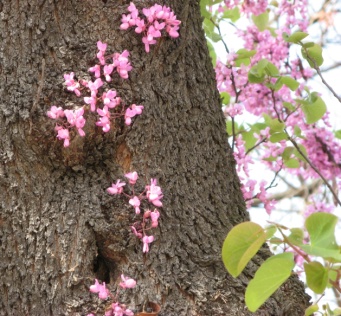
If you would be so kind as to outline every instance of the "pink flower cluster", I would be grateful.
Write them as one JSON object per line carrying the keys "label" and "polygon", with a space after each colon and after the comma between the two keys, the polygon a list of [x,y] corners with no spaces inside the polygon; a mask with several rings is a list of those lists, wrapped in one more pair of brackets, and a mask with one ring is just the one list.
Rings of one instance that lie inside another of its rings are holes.
{"label": "pink flower cluster", "polygon": [[126,30],[131,27],[135,27],[135,32],[140,34],[141,33],[143,34],[142,41],[144,43],[146,52],[150,52],[150,45],[156,44],[156,39],[162,37],[161,31],[164,30],[168,33],[170,37],[175,38],[179,36],[178,30],[181,22],[177,19],[175,14],[169,7],[163,6],[156,4],[149,8],[143,8],[142,11],[146,19],[139,18],[139,12],[134,3],[132,1],[128,8],[129,14],[123,14],[121,20],[122,24],[120,26],[121,30]]}
{"label": "pink flower cluster", "polygon": [[[279,1],[278,8],[271,7],[280,18],[281,26],[273,34],[268,28],[260,32],[257,26],[252,24],[237,32],[238,37],[244,40],[243,48],[257,52],[250,60],[250,65],[236,67],[235,59],[238,58],[238,54],[232,52],[227,55],[226,63],[218,61],[216,67],[216,76],[219,92],[227,92],[231,97],[231,102],[223,107],[224,113],[228,120],[231,116],[237,120],[239,114],[247,112],[256,117],[261,117],[265,115],[273,120],[276,119],[285,124],[286,131],[295,138],[297,144],[305,149],[308,157],[326,179],[331,180],[341,176],[341,167],[340,140],[336,139],[329,127],[327,114],[316,124],[307,124],[301,106],[296,103],[295,99],[303,99],[307,96],[304,88],[305,82],[314,74],[310,68],[305,68],[301,60],[294,56],[290,56],[290,44],[283,39],[283,33],[291,34],[293,27],[299,26],[300,30],[305,32],[308,24],[307,1],[291,1]],[[257,157],[269,169],[276,173],[280,170],[295,175],[299,175],[304,179],[318,178],[320,176],[301,159],[298,167],[294,168],[286,166],[282,156],[283,152],[294,146],[286,139],[271,142],[271,136],[274,131],[270,131],[270,127],[256,128],[250,131],[241,129],[235,124],[236,133],[233,146],[235,150],[234,156],[237,162],[238,173],[243,183],[242,190],[249,206],[254,198],[260,198],[269,214],[274,207],[273,201],[269,201],[265,193],[265,184],[259,180],[253,180],[250,175],[251,165]],[[281,76],[288,76],[298,81],[300,85],[296,91],[291,91],[285,84],[278,91],[273,91],[268,87],[276,82],[276,78],[268,79],[263,83],[249,83],[248,74],[251,67],[258,63],[261,59],[266,59],[278,67]],[[239,6],[240,11],[249,16],[250,12],[256,15],[266,11],[267,1],[247,1],[232,0],[224,2],[226,7],[219,7],[219,12]],[[252,132],[256,142],[256,151],[248,151],[246,147],[246,141]],[[297,161],[297,157],[293,151],[289,158]],[[301,136],[296,137],[296,130],[300,130]],[[292,109],[285,107],[286,104],[292,105]]]}
{"label": "pink flower cluster", "polygon": [[[161,200],[163,196],[162,190],[157,184],[157,179],[151,179],[150,185],[146,185],[144,191],[139,194],[135,194],[134,186],[138,178],[138,175],[136,171],[125,174],[125,176],[129,181],[129,183],[132,189],[132,195],[125,194],[123,190],[126,184],[119,179],[116,183],[112,183],[111,187],[107,188],[107,192],[111,195],[117,195],[124,194],[129,200],[129,204],[134,208],[136,216],[141,213],[141,204],[144,200],[156,207],[163,207]],[[144,253],[149,252],[149,244],[154,241],[154,236],[145,234],[147,231],[158,226],[158,221],[160,214],[157,208],[152,211],[149,209],[144,210],[142,216],[142,220],[134,223],[131,227],[133,234],[137,237],[142,240]]]}
{"label": "pink flower cluster", "polygon": [[[112,75],[115,70],[121,78],[126,79],[129,77],[129,72],[132,68],[128,58],[130,53],[125,50],[122,54],[114,53],[112,59],[112,63],[106,63],[107,60],[111,60],[111,56],[106,57],[105,53],[108,45],[99,41],[97,43],[98,50],[97,57],[99,60],[99,64],[89,68],[89,72],[94,74],[94,81],[82,79],[78,81],[74,78],[74,72],[64,75],[65,83],[68,91],[74,92],[80,98],[82,94],[81,90],[86,91],[90,95],[82,97],[85,105],[76,110],[65,110],[60,107],[54,106],[47,112],[47,116],[58,121],[55,129],[57,132],[57,138],[64,141],[64,147],[70,146],[70,128],[75,127],[80,136],[85,136],[84,127],[86,120],[83,115],[89,107],[90,112],[97,112],[99,117],[96,123],[105,133],[110,131],[112,121],[117,118],[124,116],[126,126],[132,124],[132,118],[143,113],[144,106],[133,104],[125,109],[115,90],[111,89],[104,91],[100,94],[102,87],[112,81]],[[99,103],[103,105],[101,109]]]}
{"label": "pink flower cluster", "polygon": [[80,136],[85,136],[85,132],[84,132],[83,128],[86,122],[85,118],[83,116],[84,112],[84,108],[82,107],[78,109],[74,110],[64,110],[60,107],[52,106],[50,110],[47,113],[48,117],[53,119],[66,118],[66,123],[65,121],[64,126],[56,125],[55,129],[57,132],[57,138],[64,141],[64,147],[68,147],[70,143],[70,139],[69,128],[76,127],[77,130]]}
{"label": "pink flower cluster", "polygon": [[[118,303],[120,302],[115,302],[111,305],[110,309],[106,310],[105,315],[106,316],[132,316],[135,314],[123,304]],[[110,296],[114,298],[114,300],[116,300],[115,298],[106,287],[106,285],[104,281],[101,285],[96,278],[95,280],[95,284],[90,286],[90,292],[95,293],[97,293],[100,299],[105,300]],[[122,274],[121,276],[122,282],[120,282],[119,286],[123,289],[130,289],[135,287],[136,286],[136,282],[134,279],[127,277]],[[94,316],[93,314],[89,314],[86,316]]]}

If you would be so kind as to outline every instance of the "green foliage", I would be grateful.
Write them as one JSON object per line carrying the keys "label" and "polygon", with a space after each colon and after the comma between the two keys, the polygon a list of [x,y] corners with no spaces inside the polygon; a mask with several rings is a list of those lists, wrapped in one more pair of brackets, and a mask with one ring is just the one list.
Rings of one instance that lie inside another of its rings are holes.
{"label": "green foliage", "polygon": [[305,316],[308,316],[315,315],[313,314],[319,310],[319,306],[316,304],[310,306],[306,309],[305,314]]}
{"label": "green foliage", "polygon": [[293,268],[295,264],[294,259],[293,253],[283,253],[271,257],[266,260],[260,267],[255,274],[254,278],[250,281],[247,287],[245,297],[246,304],[250,311],[254,312],[277,290],[290,276]]}
{"label": "green foliage", "polygon": [[303,244],[299,247],[308,254],[314,256],[318,256],[335,261],[341,262],[341,255],[340,248],[337,244],[335,238],[335,227],[339,218],[331,214],[325,213],[314,213],[306,219],[305,225],[310,237],[310,244]]}
{"label": "green foliage", "polygon": [[284,33],[283,36],[284,40],[288,42],[289,43],[294,43],[298,44],[305,38],[310,34],[307,33],[298,31],[289,36],[288,34]]}
{"label": "green foliage", "polygon": [[278,77],[279,75],[279,71],[277,67],[272,63],[266,59],[261,59],[257,64],[252,67],[251,68],[248,74],[248,79],[250,83],[263,83],[266,77],[266,76],[273,77]]}
{"label": "green foliage", "polygon": [[299,86],[299,82],[298,82],[294,79],[290,77],[286,76],[282,76],[278,78],[275,84],[275,91],[277,91],[282,88],[283,85],[285,85],[292,91],[296,91]]}
{"label": "green foliage", "polygon": [[338,130],[334,132],[336,138],[341,139],[341,130]]}
{"label": "green foliage", "polygon": [[264,31],[267,27],[269,22],[269,12],[267,11],[261,14],[256,16],[257,15],[252,15],[252,19],[254,23],[260,31]]}
{"label": "green foliage", "polygon": [[233,8],[234,9],[224,11],[222,18],[231,20],[232,22],[236,22],[240,17],[240,12],[238,7],[237,6]]}
{"label": "green foliage", "polygon": [[327,108],[325,102],[318,96],[316,92],[314,92],[308,95],[310,96],[305,100],[297,99],[296,102],[302,105],[302,109],[306,119],[307,124],[312,124],[316,122],[321,119],[326,112]]}
{"label": "green foliage", "polygon": [[[225,266],[232,276],[237,277],[266,240],[275,245],[286,244],[297,250],[303,256],[309,255],[320,258],[324,264],[319,261],[312,261],[306,256],[307,261],[303,264],[308,287],[317,294],[322,294],[327,287],[331,287],[340,282],[341,268],[341,247],[336,243],[335,234],[335,229],[338,219],[336,216],[326,213],[313,213],[306,219],[305,226],[307,232],[309,236],[309,243],[304,242],[304,230],[296,227],[289,230],[285,227],[275,224],[264,229],[257,224],[250,222],[245,222],[234,227],[226,237],[223,247],[222,255]],[[250,311],[254,312],[288,279],[295,264],[293,253],[287,252],[270,257],[261,265],[247,287],[245,297],[246,304]],[[289,162],[296,149],[292,147],[287,149],[283,156]],[[316,307],[314,305],[306,310],[305,315],[310,315],[316,311]],[[277,230],[280,232],[283,238],[273,237]],[[328,315],[337,315],[338,310],[330,311]],[[289,231],[288,235],[284,235],[283,231]]]}
{"label": "green foliage", "polygon": [[301,50],[303,58],[305,58],[308,62],[311,67],[314,68],[317,66],[319,66],[318,67],[322,65],[324,61],[322,55],[322,49],[320,45],[313,43],[313,45],[312,46],[309,42],[308,44],[310,45],[305,44],[303,45]]}
{"label": "green foliage", "polygon": [[328,271],[320,262],[312,261],[314,262],[304,263],[304,268],[306,275],[307,283],[308,287],[316,293],[321,295],[324,291],[327,285],[328,281]]}
{"label": "green foliage", "polygon": [[222,104],[226,105],[230,103],[230,99],[231,97],[229,93],[225,92],[221,92],[220,95],[221,101],[222,99]]}
{"label": "green foliage", "polygon": [[236,67],[240,67],[243,64],[247,66],[249,65],[251,61],[251,57],[255,55],[257,51],[253,50],[240,49],[235,53],[237,54],[237,58],[235,59],[235,63]]}
{"label": "green foliage", "polygon": [[251,258],[253,257],[264,243],[266,239],[266,234],[261,226],[255,223],[251,222],[244,222],[234,227],[229,233],[224,242],[222,252],[222,258],[225,266],[228,271],[232,276],[237,277],[242,271]]}

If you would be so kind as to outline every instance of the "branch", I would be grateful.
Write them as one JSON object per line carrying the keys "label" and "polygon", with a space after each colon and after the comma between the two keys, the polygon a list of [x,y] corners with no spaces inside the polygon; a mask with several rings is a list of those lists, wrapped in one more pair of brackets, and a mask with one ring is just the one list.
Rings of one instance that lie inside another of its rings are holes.
{"label": "branch", "polygon": [[[268,197],[269,200],[274,200],[279,201],[283,199],[295,197],[300,197],[304,198],[306,195],[306,193],[311,194],[315,192],[319,187],[321,185],[322,181],[321,179],[317,179],[308,185],[304,185],[298,188],[293,188],[286,190],[286,191],[274,194]],[[261,201],[256,199],[252,204],[252,206],[256,207],[262,203]]]}
{"label": "branch", "polygon": [[294,146],[300,154],[304,159],[310,166],[320,177],[328,188],[334,197],[336,202],[341,206],[341,202],[336,193],[325,177],[322,174],[315,166],[310,160],[302,151],[294,139],[290,136],[286,130],[285,128],[284,130],[287,135],[289,140]]}

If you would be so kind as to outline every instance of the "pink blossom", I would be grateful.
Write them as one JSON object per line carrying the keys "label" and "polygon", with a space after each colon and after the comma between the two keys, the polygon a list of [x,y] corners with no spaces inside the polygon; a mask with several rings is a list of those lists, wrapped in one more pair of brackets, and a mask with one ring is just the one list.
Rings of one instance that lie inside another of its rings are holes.
{"label": "pink blossom", "polygon": [[50,111],[47,112],[47,116],[53,119],[56,119],[64,117],[64,110],[60,107],[52,106],[50,110]]}
{"label": "pink blossom", "polygon": [[104,105],[103,110],[99,109],[97,109],[97,113],[102,117],[96,123],[97,126],[101,126],[103,131],[105,132],[109,132],[110,128],[110,114],[109,110],[107,106],[105,106]]}
{"label": "pink blossom", "polygon": [[117,180],[116,184],[112,183],[112,186],[107,189],[107,192],[112,195],[119,194],[121,194],[123,191],[123,186],[127,185],[126,184],[125,182],[121,182],[120,178],[119,180]]}
{"label": "pink blossom", "polygon": [[134,288],[136,285],[136,281],[134,279],[127,277],[122,274],[121,276],[122,282],[121,281],[119,285],[123,288],[125,289],[128,288]]}
{"label": "pink blossom", "polygon": [[126,125],[130,125],[132,120],[130,119],[137,115],[139,115],[141,114],[143,109],[144,109],[144,106],[140,105],[132,104],[131,107],[127,108],[126,112],[125,113],[125,123]]}
{"label": "pink blossom", "polygon": [[104,65],[103,70],[103,75],[104,75],[107,82],[110,82],[112,80],[110,76],[111,73],[113,72],[114,66],[113,64],[108,64],[110,65]]}
{"label": "pink blossom", "polygon": [[129,204],[133,206],[135,209],[136,214],[140,214],[140,207],[139,209],[140,203],[140,199],[136,196],[133,197],[133,198],[129,200]]}
{"label": "pink blossom", "polygon": [[109,311],[110,313],[109,315],[109,313],[104,316],[135,316],[134,315],[134,313],[129,309],[127,309],[125,305],[121,304],[117,303],[113,303],[111,307],[113,309]]}
{"label": "pink blossom", "polygon": [[61,140],[64,139],[64,147],[68,147],[70,144],[70,140],[69,131],[68,129],[64,129],[60,127],[56,127],[57,131],[58,131],[57,138]]}
{"label": "pink blossom", "polygon": [[143,246],[143,253],[149,252],[149,244],[154,241],[154,236],[145,236],[142,238]]}
{"label": "pink blossom", "polygon": [[96,78],[99,78],[100,76],[100,65],[96,65],[94,66],[89,68],[89,72],[93,72]]}
{"label": "pink blossom", "polygon": [[67,87],[67,90],[74,92],[77,96],[80,96],[81,94],[79,90],[80,84],[74,80],[74,72],[69,73],[71,74],[64,74],[65,83]]}
{"label": "pink blossom", "polygon": [[130,227],[134,235],[140,239],[144,236],[142,234],[139,230],[138,232],[137,229],[133,226]]}
{"label": "pink blossom", "polygon": [[73,110],[65,110],[64,113],[67,119],[68,123],[72,126],[76,126],[77,129],[80,136],[85,136],[85,133],[83,129],[82,129],[84,126],[86,122],[85,118],[83,116],[84,112],[84,108],[82,106],[81,108],[71,111]]}
{"label": "pink blossom", "polygon": [[121,54],[117,53],[114,54],[113,61],[113,66],[116,67],[116,70],[122,78],[126,79],[129,77],[128,72],[132,70],[132,67],[130,63],[128,58],[130,54],[127,50],[124,50]]}
{"label": "pink blossom", "polygon": [[123,14],[122,17],[121,22],[123,23],[120,25],[120,29],[122,30],[126,30],[132,25],[134,25],[135,21],[135,20],[131,18],[131,14],[126,14],[128,15]]}
{"label": "pink blossom", "polygon": [[109,295],[109,291],[110,290],[106,289],[106,285],[104,281],[102,285],[97,281],[99,280],[95,279],[95,284],[90,286],[90,292],[97,293],[98,293],[99,298],[103,300],[107,299],[107,298]]}
{"label": "pink blossom", "polygon": [[147,189],[146,195],[149,201],[153,204],[158,207],[162,207],[162,202],[159,200],[162,199],[163,195],[160,187],[155,184],[157,184],[157,180],[152,178],[151,183],[149,186],[146,186],[146,191]]}
{"label": "pink blossom", "polygon": [[99,50],[98,54],[97,52],[97,57],[102,65],[106,64],[105,63],[105,60],[104,55],[107,48],[107,44],[105,43],[103,43],[100,41],[97,42],[97,46]]}
{"label": "pink blossom", "polygon": [[143,20],[139,18],[138,18],[135,20],[136,24],[135,32],[138,33],[143,33],[141,32],[145,31],[146,28],[144,20]]}
{"label": "pink blossom", "polygon": [[151,221],[152,221],[151,226],[152,227],[154,228],[158,226],[158,219],[160,215],[160,213],[155,209],[154,211],[150,213]]}
{"label": "pink blossom", "polygon": [[121,100],[119,97],[116,97],[116,91],[112,90],[108,90],[108,91],[103,93],[102,96],[103,101],[104,105],[108,106],[108,108],[114,108],[118,105],[120,104]]}
{"label": "pink blossom", "polygon": [[138,175],[136,171],[135,171],[133,172],[132,172],[125,174],[125,177],[129,179],[129,183],[133,185],[135,184],[138,178]]}

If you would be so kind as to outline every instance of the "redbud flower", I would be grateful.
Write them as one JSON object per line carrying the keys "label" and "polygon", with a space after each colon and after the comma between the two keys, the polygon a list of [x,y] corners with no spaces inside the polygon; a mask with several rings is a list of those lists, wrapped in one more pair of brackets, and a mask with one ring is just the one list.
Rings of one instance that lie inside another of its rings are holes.
{"label": "redbud flower", "polygon": [[160,215],[160,213],[155,209],[154,211],[150,213],[150,215],[152,222],[151,226],[154,228],[158,226],[158,219]]}
{"label": "redbud flower", "polygon": [[119,285],[123,288],[134,288],[136,285],[136,281],[134,279],[127,277],[125,277],[122,273],[121,277],[122,281]]}
{"label": "redbud flower", "polygon": [[64,129],[60,127],[56,127],[56,128],[58,131],[57,138],[61,140],[62,139],[64,139],[64,147],[68,147],[70,143],[69,129],[68,131],[68,129]]}
{"label": "redbud flower", "polygon": [[113,72],[114,66],[113,64],[108,64],[110,65],[105,65],[103,68],[103,74],[105,77],[107,82],[110,82],[112,80],[110,76],[111,73]]}
{"label": "redbud flower", "polygon": [[134,226],[131,226],[131,229],[134,235],[140,239],[143,237],[142,233],[138,232]]}
{"label": "redbud flower", "polygon": [[129,200],[129,204],[133,206],[135,209],[136,214],[140,214],[140,210],[139,205],[140,207],[140,201],[138,197],[136,196],[133,197],[133,198]]}
{"label": "redbud flower", "polygon": [[150,186],[146,186],[147,191],[146,193],[148,200],[156,206],[158,207],[162,207],[162,202],[159,200],[162,199],[163,195],[160,187],[155,184],[157,184],[157,180],[156,179],[152,179],[151,181],[151,185]]}
{"label": "redbud flower", "polygon": [[67,90],[74,92],[77,96],[80,96],[81,94],[79,90],[78,89],[80,86],[80,84],[73,79],[74,77],[74,72],[69,73],[71,74],[64,74],[65,83],[67,87]]}
{"label": "redbud flower", "polygon": [[138,175],[136,171],[135,171],[133,172],[132,172],[125,174],[125,177],[129,179],[129,183],[133,185],[135,184],[138,178]]}
{"label": "redbud flower", "polygon": [[130,125],[132,120],[130,119],[137,115],[139,115],[141,114],[143,109],[144,109],[144,106],[140,105],[132,104],[131,107],[127,108],[125,115],[125,123],[126,125]]}
{"label": "redbud flower", "polygon": [[99,78],[100,76],[100,65],[96,65],[94,66],[90,68],[89,67],[89,72],[93,72],[94,73],[96,78]]}
{"label": "redbud flower", "polygon": [[102,116],[99,121],[96,122],[97,127],[98,126],[102,126],[102,130],[105,132],[109,132],[110,128],[110,113],[107,106],[104,106],[103,110],[99,109],[97,109],[97,113],[101,116]]}
{"label": "redbud flower", "polygon": [[60,107],[52,106],[50,110],[50,111],[47,112],[47,116],[53,119],[57,119],[61,117],[64,117],[64,110]]}
{"label": "redbud flower", "polygon": [[121,194],[123,191],[123,186],[127,185],[126,184],[125,182],[119,182],[122,180],[118,179],[115,185],[113,182],[112,186],[107,189],[107,192],[112,195],[119,194]]}
{"label": "redbud flower", "polygon": [[108,297],[109,293],[109,290],[107,289],[104,281],[102,285],[97,281],[99,280],[95,279],[95,284],[90,286],[90,292],[97,293],[100,299],[104,300]]}
{"label": "redbud flower", "polygon": [[149,252],[149,244],[154,241],[154,236],[145,236],[142,238],[143,246],[143,253]]}

